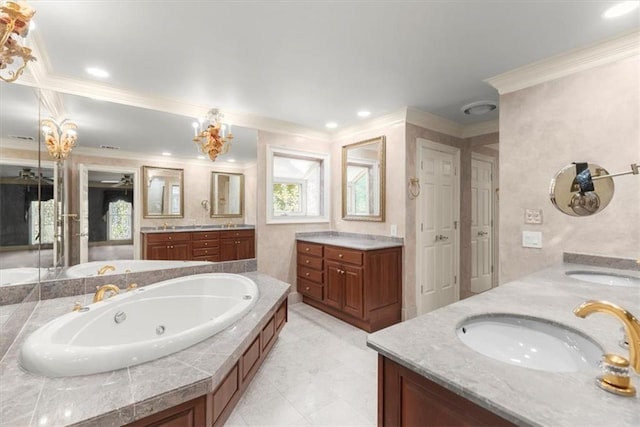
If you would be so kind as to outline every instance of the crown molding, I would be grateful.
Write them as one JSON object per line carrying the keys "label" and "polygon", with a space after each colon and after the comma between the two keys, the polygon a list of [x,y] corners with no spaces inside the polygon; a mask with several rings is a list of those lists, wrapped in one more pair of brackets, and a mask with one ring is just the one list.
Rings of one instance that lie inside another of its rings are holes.
{"label": "crown molding", "polygon": [[407,115],[406,120],[407,122],[427,129],[456,137],[463,138],[464,126],[436,115],[412,108],[407,108]]}
{"label": "crown molding", "polygon": [[497,89],[500,95],[502,95],[529,87],[592,68],[635,56],[640,55],[640,32],[635,31],[585,48],[580,48],[539,61],[487,79],[483,81]]}
{"label": "crown molding", "polygon": [[477,136],[482,135],[499,132],[499,119],[487,121],[464,126],[462,133],[462,138],[469,138]]}

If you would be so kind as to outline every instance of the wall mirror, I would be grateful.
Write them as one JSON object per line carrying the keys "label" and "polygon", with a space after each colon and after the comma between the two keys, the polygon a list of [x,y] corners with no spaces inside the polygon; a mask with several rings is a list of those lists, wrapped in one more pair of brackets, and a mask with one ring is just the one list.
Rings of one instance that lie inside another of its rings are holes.
{"label": "wall mirror", "polygon": [[182,218],[184,215],[184,204],[183,173],[182,169],[163,168],[143,166],[143,209],[145,218]]}
{"label": "wall mirror", "polygon": [[228,218],[241,217],[244,215],[244,175],[237,173],[212,172],[211,181],[211,207],[210,216],[218,218],[230,217]]}
{"label": "wall mirror", "polygon": [[384,221],[385,213],[385,136],[344,146],[342,150],[342,216],[344,220]]}

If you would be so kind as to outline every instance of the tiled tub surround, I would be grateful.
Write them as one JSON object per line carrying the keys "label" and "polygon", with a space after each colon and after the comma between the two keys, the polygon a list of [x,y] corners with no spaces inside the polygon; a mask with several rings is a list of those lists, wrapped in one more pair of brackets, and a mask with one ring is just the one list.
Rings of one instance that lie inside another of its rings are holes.
{"label": "tiled tub surround", "polygon": [[[628,357],[628,351],[619,347],[618,342],[622,338],[621,323],[609,315],[597,313],[582,320],[573,314],[573,309],[588,299],[603,300],[617,304],[640,316],[640,289],[592,284],[567,277],[565,273],[576,269],[576,264],[564,263],[511,282],[484,293],[369,335],[367,345],[388,358],[476,404],[518,425],[573,426],[582,425],[640,426],[640,395],[633,398],[620,397],[604,391],[596,386],[595,379],[600,373],[599,368],[567,373],[553,373],[523,368],[500,362],[484,356],[469,348],[459,340],[455,328],[468,317],[488,313],[511,313],[542,318],[569,326],[595,339],[605,351]],[[637,272],[580,265],[581,270],[626,274],[640,277]],[[640,386],[640,375],[631,374],[636,387]]]}
{"label": "tiled tub surround", "polygon": [[[60,378],[50,378],[33,375],[24,371],[19,365],[19,352],[22,343],[30,333],[48,321],[69,311],[78,296],[41,301],[28,322],[0,364],[0,426],[60,426],[64,425],[101,426],[119,426],[145,417],[211,392],[217,387],[250,344],[254,336],[261,331],[279,306],[287,297],[290,285],[256,272],[242,274],[257,282],[261,296],[252,311],[233,325],[213,337],[180,352],[140,365],[107,373],[87,376]],[[92,294],[86,294],[81,301],[86,304],[91,302]]]}
{"label": "tiled tub surround", "polygon": [[330,231],[324,231],[320,232],[304,232],[296,233],[296,239],[308,242],[320,244],[337,246],[361,250],[372,250],[403,246],[403,238],[395,237],[353,233]]}

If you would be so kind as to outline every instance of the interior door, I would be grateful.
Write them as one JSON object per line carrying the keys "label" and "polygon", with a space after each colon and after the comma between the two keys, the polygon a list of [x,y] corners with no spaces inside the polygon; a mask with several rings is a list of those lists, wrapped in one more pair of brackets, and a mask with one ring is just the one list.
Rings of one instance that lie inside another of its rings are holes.
{"label": "interior door", "polygon": [[472,252],[471,275],[471,291],[477,293],[485,291],[492,287],[493,279],[493,241],[492,237],[493,209],[492,190],[493,186],[492,167],[491,162],[476,158],[472,158],[471,175],[472,216],[471,231],[471,248]]}
{"label": "interior door", "polygon": [[419,292],[418,314],[422,314],[455,302],[459,299],[457,279],[457,255],[458,251],[457,234],[457,226],[458,206],[456,202],[457,194],[457,156],[454,152],[440,151],[421,145],[419,162],[421,191],[419,198],[420,209],[419,228],[419,271],[417,272],[419,280]]}
{"label": "interior door", "polygon": [[78,241],[79,249],[80,263],[84,263],[88,262],[88,251],[89,229],[89,201],[88,170],[86,166],[82,164],[78,164],[79,187],[79,230]]}

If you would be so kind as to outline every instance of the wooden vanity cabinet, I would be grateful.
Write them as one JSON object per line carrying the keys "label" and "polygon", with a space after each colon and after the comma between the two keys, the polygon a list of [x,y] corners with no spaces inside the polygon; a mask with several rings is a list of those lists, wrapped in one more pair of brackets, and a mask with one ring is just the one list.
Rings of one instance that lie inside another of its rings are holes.
{"label": "wooden vanity cabinet", "polygon": [[430,380],[379,354],[378,359],[378,426],[422,426],[427,427],[434,426],[496,426],[515,426],[501,417],[452,392]]}
{"label": "wooden vanity cabinet", "polygon": [[192,260],[218,262],[219,260],[219,233],[214,231],[204,231],[200,232],[191,232],[192,252]]}
{"label": "wooden vanity cabinet", "polygon": [[297,290],[302,294],[304,302],[369,332],[375,331],[399,322],[401,318],[402,284],[401,261],[401,247],[387,248],[367,251],[308,242],[297,241]]}
{"label": "wooden vanity cabinet", "polygon": [[190,233],[155,233],[151,234],[145,234],[146,238],[144,239],[143,250],[143,259],[152,260],[190,260],[192,256],[191,249],[191,240]]}
{"label": "wooden vanity cabinet", "polygon": [[235,230],[231,231],[220,231],[220,261],[227,261],[251,258],[255,258],[255,234],[254,230]]}

